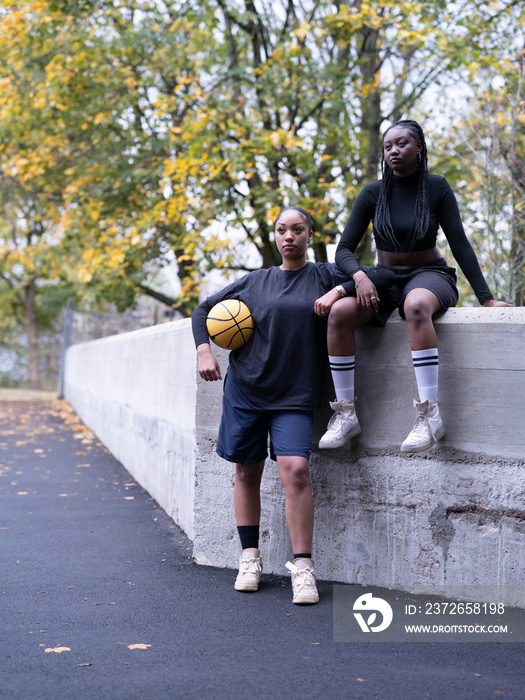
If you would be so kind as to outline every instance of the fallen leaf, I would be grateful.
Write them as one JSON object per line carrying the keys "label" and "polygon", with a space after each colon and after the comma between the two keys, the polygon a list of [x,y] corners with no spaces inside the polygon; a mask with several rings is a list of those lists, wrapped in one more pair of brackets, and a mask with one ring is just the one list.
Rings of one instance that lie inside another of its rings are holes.
{"label": "fallen leaf", "polygon": [[87,662],[89,663],[84,663],[76,664],[76,667],[87,667],[92,666],[92,663],[91,663]]}
{"label": "fallen leaf", "polygon": [[123,498],[125,499],[123,500],[133,500],[136,498],[132,496],[128,496]]}
{"label": "fallen leaf", "polygon": [[357,678],[357,681],[362,682],[366,682],[366,680],[362,678]]}
{"label": "fallen leaf", "polygon": [[66,651],[70,651],[72,650],[68,647],[62,647],[58,647],[52,648],[48,648],[44,649],[45,653],[50,653],[52,652],[57,653],[61,653]]}
{"label": "fallen leaf", "polygon": [[28,495],[28,492],[26,491],[21,491],[17,492],[17,495]]}
{"label": "fallen leaf", "polygon": [[118,642],[118,644],[122,644],[133,650],[136,649],[143,649],[143,650],[147,649],[151,647],[151,645],[143,644],[130,644]]}

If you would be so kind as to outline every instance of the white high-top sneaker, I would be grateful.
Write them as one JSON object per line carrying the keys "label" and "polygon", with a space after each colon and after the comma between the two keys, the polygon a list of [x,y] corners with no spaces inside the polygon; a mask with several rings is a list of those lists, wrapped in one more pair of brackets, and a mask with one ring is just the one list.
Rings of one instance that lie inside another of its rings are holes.
{"label": "white high-top sneaker", "polygon": [[426,400],[422,403],[414,399],[414,407],[416,408],[417,416],[413,428],[401,446],[401,452],[419,452],[427,450],[440,439],[444,436],[445,431],[440,416],[437,402]]}
{"label": "white high-top sneaker", "polygon": [[361,431],[360,425],[356,414],[354,401],[341,400],[339,401],[330,402],[330,406],[335,412],[328,423],[327,430],[320,440],[319,445],[319,449],[331,449],[339,447],[343,445],[350,439],[358,435]]}
{"label": "white high-top sneaker", "polygon": [[242,551],[239,562],[239,572],[234,585],[235,590],[240,591],[257,591],[263,568],[259,549],[255,548],[247,548]]}
{"label": "white high-top sneaker", "polygon": [[319,596],[316,584],[316,574],[313,560],[308,558],[296,558],[292,563],[287,561],[286,566],[291,572],[293,595],[293,603],[298,604],[316,604],[319,600]]}

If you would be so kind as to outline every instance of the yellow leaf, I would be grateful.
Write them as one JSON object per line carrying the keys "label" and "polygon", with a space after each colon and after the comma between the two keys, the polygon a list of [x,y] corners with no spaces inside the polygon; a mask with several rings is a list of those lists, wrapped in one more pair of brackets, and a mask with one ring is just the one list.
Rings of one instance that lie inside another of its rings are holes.
{"label": "yellow leaf", "polygon": [[140,649],[144,650],[150,648],[151,646],[152,645],[144,644],[131,644],[126,646],[128,647],[128,648],[133,650],[136,649]]}
{"label": "yellow leaf", "polygon": [[304,40],[305,38],[308,34],[311,27],[311,26],[308,22],[304,22],[299,25],[299,26],[294,32],[297,37],[300,41]]}
{"label": "yellow leaf", "polygon": [[52,648],[48,648],[44,649],[45,653],[52,653],[50,652],[57,653],[61,653],[65,651],[70,651],[72,650],[68,647],[62,647],[58,647]]}

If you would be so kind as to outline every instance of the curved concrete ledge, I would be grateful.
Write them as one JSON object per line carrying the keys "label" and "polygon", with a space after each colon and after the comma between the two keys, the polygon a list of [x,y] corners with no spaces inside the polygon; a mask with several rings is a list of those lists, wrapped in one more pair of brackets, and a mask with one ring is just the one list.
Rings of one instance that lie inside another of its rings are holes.
{"label": "curved concrete ledge", "polygon": [[[436,321],[440,352],[440,405],[446,429],[445,438],[430,451],[419,455],[400,455],[399,446],[411,427],[416,389],[405,324],[397,315],[382,329],[362,329],[358,338],[356,385],[362,434],[348,446],[332,452],[313,451],[311,466],[316,512],[314,554],[319,575],[324,579],[389,587],[416,592],[428,588],[446,596],[448,587],[466,586],[465,597],[483,599],[485,587],[498,588],[501,602],[525,607],[525,322],[525,308],[493,309],[452,309]],[[213,452],[219,422],[222,385],[202,382],[196,372],[196,357],[188,319],[70,347],[66,358],[65,395],[85,423],[192,539],[197,563],[236,568],[239,551],[232,505],[233,468]],[[284,574],[284,562],[292,555],[284,516],[284,499],[275,464],[268,460],[263,481],[262,553],[266,571]],[[330,411],[322,410],[316,418],[316,439],[324,428]],[[227,352],[216,352],[224,371],[227,364]]]}

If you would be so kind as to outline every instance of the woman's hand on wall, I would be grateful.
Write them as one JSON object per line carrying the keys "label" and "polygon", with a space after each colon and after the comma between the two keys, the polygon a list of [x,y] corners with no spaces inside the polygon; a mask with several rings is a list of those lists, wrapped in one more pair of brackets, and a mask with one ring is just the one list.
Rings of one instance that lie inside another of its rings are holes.
{"label": "woman's hand on wall", "polygon": [[483,303],[484,308],[485,307],[511,307],[514,305],[505,302],[493,299]]}

